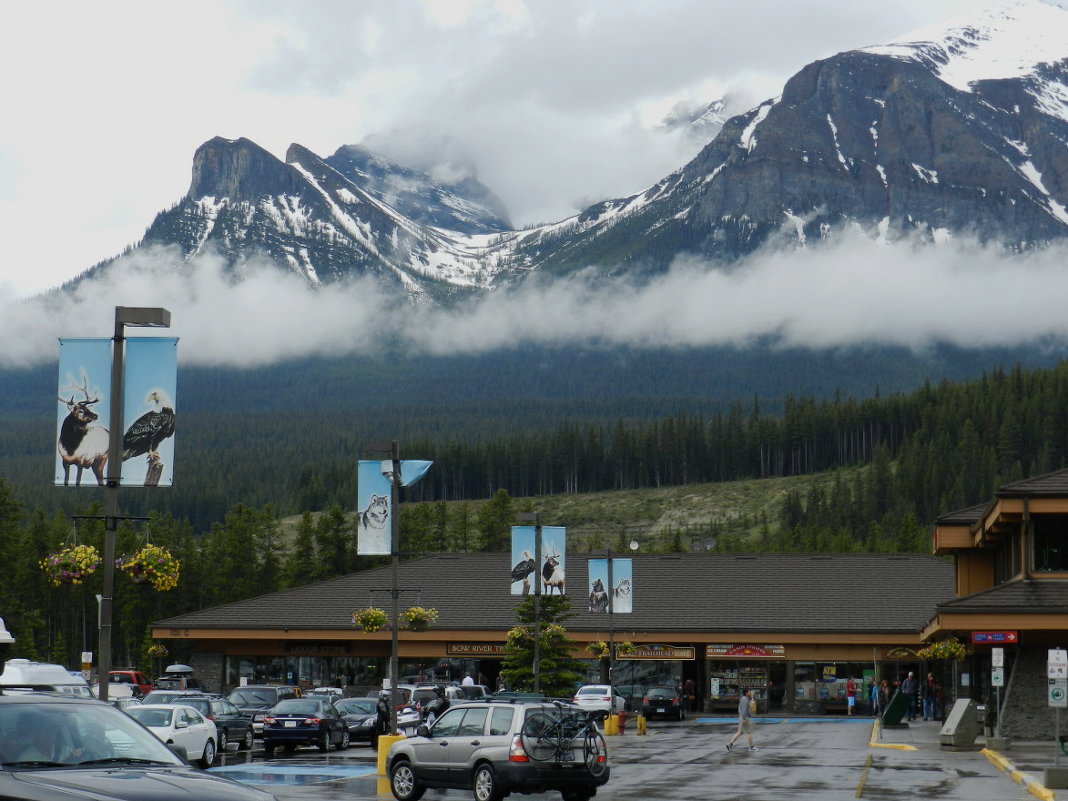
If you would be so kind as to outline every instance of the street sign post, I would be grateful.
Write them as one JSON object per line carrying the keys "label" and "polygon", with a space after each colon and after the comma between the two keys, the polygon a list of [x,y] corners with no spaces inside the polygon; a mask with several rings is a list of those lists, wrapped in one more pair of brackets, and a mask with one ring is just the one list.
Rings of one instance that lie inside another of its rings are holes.
{"label": "street sign post", "polygon": [[1004,687],[1004,668],[1000,667],[993,667],[991,677],[991,685],[996,688]]}
{"label": "street sign post", "polygon": [[1060,709],[1068,707],[1068,650],[1058,648],[1048,649],[1047,671],[1048,685],[1048,705],[1054,709],[1055,713],[1054,762],[1055,767],[1059,767],[1060,743]]}

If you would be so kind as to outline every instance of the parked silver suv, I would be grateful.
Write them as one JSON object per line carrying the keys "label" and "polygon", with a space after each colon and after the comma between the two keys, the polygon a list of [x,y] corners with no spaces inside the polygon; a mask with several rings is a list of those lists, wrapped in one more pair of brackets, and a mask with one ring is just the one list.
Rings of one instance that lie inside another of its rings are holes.
{"label": "parked silver suv", "polygon": [[[610,777],[605,740],[595,729],[569,734],[566,747],[545,752],[545,741],[537,736],[545,732],[546,724],[577,713],[585,720],[584,713],[572,705],[546,702],[487,701],[455,703],[430,727],[420,725],[415,736],[393,743],[386,758],[392,793],[398,801],[418,801],[428,788],[473,789],[476,801],[498,801],[510,792],[534,793],[558,790],[565,801],[588,801]],[[589,767],[591,741],[595,751],[593,768]]]}

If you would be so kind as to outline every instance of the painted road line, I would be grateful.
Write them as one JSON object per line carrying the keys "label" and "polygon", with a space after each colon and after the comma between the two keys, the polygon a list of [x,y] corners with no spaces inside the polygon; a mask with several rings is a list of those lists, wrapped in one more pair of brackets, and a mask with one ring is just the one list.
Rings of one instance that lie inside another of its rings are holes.
{"label": "painted road line", "polygon": [[[851,724],[855,723],[868,724],[868,719],[862,718],[838,718],[832,717],[810,718],[756,717],[751,720],[758,724],[808,723],[833,724]],[[732,717],[702,717],[694,719],[695,724],[723,724],[738,725],[738,716]]]}
{"label": "painted road line", "polygon": [[1040,782],[1029,775],[1020,771],[1001,754],[985,747],[981,752],[988,760],[1002,771],[1007,773],[1014,782],[1023,786],[1029,793],[1042,801],[1054,801],[1055,797],[1053,791],[1046,787]]}
{"label": "painted road line", "polygon": [[862,770],[861,775],[854,797],[858,799],[861,798],[868,774],[873,762],[873,756],[868,753],[864,767]]}
{"label": "painted road line", "polygon": [[871,736],[869,742],[869,747],[876,748],[883,748],[907,751],[914,751],[918,749],[914,746],[905,744],[886,743],[878,742],[881,729],[877,718],[873,723]]}

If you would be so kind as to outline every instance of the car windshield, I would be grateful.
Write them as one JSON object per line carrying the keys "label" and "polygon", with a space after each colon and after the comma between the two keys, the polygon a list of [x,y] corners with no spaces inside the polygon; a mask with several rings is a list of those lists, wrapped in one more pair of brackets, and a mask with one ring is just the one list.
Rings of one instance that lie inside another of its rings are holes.
{"label": "car windshield", "polygon": [[147,731],[130,716],[109,705],[97,703],[59,704],[31,703],[0,705],[0,762],[6,768],[14,769],[45,766],[63,767],[84,764],[156,764],[181,765],[182,761],[154,735]]}
{"label": "car windshield", "polygon": [[277,700],[277,692],[270,689],[257,689],[243,688],[234,690],[229,696],[229,700],[237,705],[273,705]]}
{"label": "car windshield", "polygon": [[647,693],[648,697],[666,697],[670,698],[675,696],[675,692],[673,689],[660,687],[658,688],[650,688]]}
{"label": "car windshield", "polygon": [[314,715],[321,714],[324,709],[324,704],[313,699],[290,699],[279,702],[272,710],[273,714],[278,715]]}
{"label": "car windshield", "polygon": [[604,686],[584,686],[579,689],[577,695],[593,695],[602,696],[608,694],[608,687]]}
{"label": "car windshield", "polygon": [[146,694],[142,700],[143,703],[151,704],[154,703],[168,703],[180,697],[184,694],[178,691],[154,690]]}
{"label": "car windshield", "polygon": [[335,704],[342,714],[357,714],[362,713],[375,714],[377,705],[375,699],[357,698],[349,698]]}

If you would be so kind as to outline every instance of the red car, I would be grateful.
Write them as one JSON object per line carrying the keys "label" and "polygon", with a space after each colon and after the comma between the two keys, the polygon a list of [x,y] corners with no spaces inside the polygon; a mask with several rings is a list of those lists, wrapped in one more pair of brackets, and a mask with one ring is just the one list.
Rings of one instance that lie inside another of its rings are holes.
{"label": "red car", "polygon": [[117,669],[109,671],[109,682],[132,685],[137,688],[135,695],[142,696],[154,689],[154,685],[140,671],[132,669]]}

